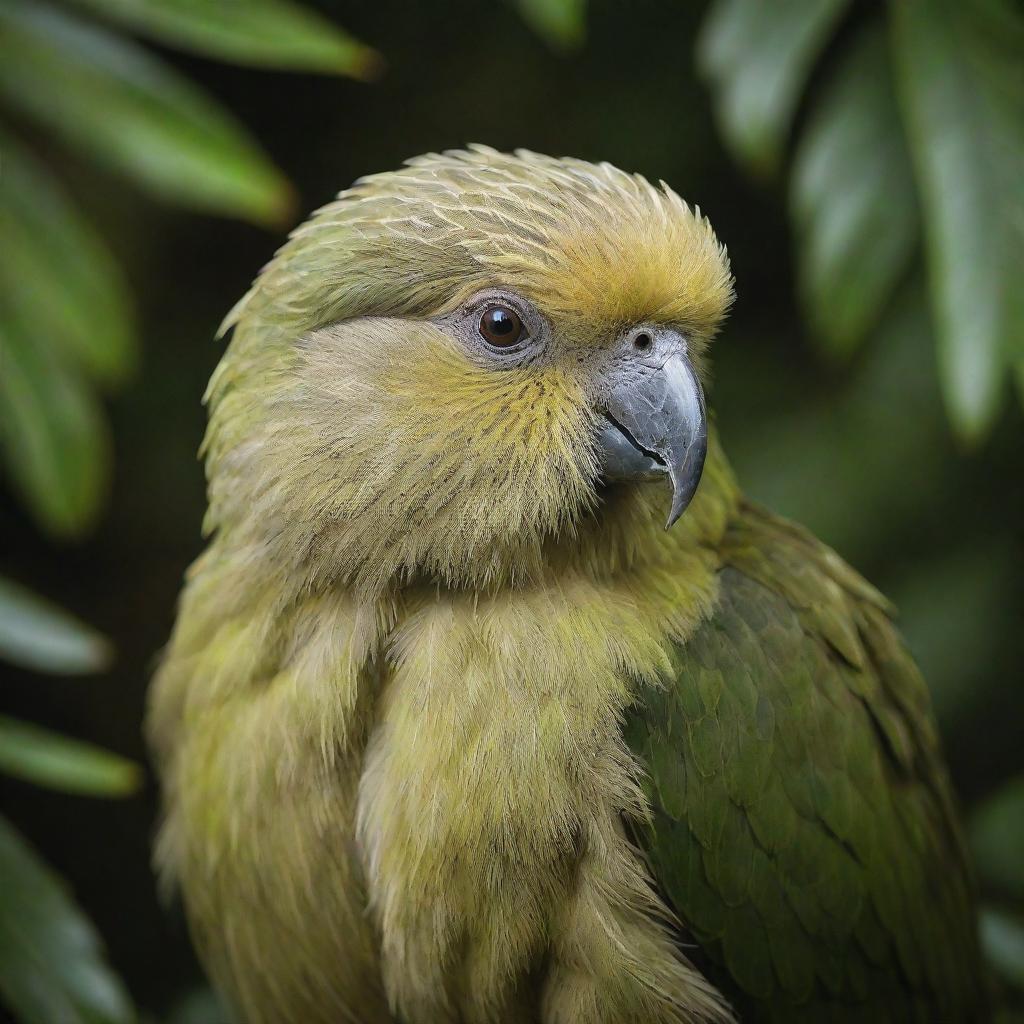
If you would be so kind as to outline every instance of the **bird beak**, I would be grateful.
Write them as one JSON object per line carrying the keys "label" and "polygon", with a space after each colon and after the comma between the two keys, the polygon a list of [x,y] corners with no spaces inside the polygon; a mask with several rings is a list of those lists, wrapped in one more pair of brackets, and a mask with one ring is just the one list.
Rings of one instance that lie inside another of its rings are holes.
{"label": "bird beak", "polygon": [[676,522],[692,500],[700,481],[707,451],[707,422],[703,392],[692,366],[685,355],[675,352],[660,366],[634,365],[608,388],[599,427],[597,450],[604,479],[614,481],[652,480],[668,476],[674,493],[666,529]]}

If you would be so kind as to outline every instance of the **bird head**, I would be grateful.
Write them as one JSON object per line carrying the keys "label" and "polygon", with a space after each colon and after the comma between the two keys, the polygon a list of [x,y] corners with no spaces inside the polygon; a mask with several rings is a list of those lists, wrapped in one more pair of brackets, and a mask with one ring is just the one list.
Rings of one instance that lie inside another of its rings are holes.
{"label": "bird head", "polygon": [[308,578],[342,580],[373,590],[423,575],[456,586],[531,575],[553,540],[565,541],[600,512],[608,485],[656,487],[665,496],[669,526],[684,512],[700,480],[708,439],[701,381],[706,350],[733,297],[729,263],[708,222],[667,187],[603,164],[478,148],[411,160],[403,169],[362,179],[297,229],[224,323],[235,334],[210,386],[211,420],[206,446],[210,491],[210,527],[242,537],[251,550],[270,552],[284,572],[302,565]]}

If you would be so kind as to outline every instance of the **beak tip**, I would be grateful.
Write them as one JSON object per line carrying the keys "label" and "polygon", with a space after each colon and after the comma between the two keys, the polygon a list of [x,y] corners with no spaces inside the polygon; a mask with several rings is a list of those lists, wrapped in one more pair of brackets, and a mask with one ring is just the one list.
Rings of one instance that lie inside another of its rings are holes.
{"label": "beak tip", "polygon": [[707,451],[707,440],[706,433],[702,432],[692,444],[678,469],[670,469],[670,476],[673,488],[671,509],[665,526],[666,531],[674,525],[691,504],[697,492],[702,477]]}

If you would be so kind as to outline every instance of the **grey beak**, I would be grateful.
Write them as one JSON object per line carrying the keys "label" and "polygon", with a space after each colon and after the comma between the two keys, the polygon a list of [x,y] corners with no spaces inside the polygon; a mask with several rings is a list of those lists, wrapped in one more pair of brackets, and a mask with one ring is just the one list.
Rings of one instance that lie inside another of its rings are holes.
{"label": "grey beak", "polygon": [[672,354],[660,368],[642,365],[612,384],[607,394],[605,413],[598,434],[598,453],[603,477],[610,481],[652,480],[668,475],[674,490],[666,530],[676,522],[690,503],[699,484],[707,451],[707,422],[703,392],[692,366],[684,354]]}

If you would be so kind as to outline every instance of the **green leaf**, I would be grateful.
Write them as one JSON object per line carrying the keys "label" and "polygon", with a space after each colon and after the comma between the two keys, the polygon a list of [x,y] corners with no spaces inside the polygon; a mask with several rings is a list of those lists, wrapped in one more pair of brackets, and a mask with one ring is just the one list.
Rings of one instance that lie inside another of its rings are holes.
{"label": "green leaf", "polygon": [[523,18],[537,34],[542,37],[554,50],[565,51],[577,48],[583,43],[585,32],[585,19],[587,0],[519,0],[519,8]]}
{"label": "green leaf", "polygon": [[701,69],[713,87],[717,118],[725,138],[738,157],[758,173],[771,173],[777,168],[791,122],[809,72],[850,0],[715,0],[696,45]]}
{"label": "green leaf", "polygon": [[99,938],[90,922],[74,902],[66,885],[44,862],[8,822],[0,816],[0,916],[0,997],[23,1024],[130,1024],[137,1018],[121,982],[107,964]]}
{"label": "green leaf", "polygon": [[39,671],[63,675],[95,673],[104,670],[111,662],[112,652],[109,642],[94,630],[5,577],[0,576],[0,658],[21,666]]}
{"label": "green leaf", "polygon": [[13,295],[0,288],[0,433],[0,448],[11,476],[43,527],[58,537],[80,536],[94,523],[105,496],[110,473],[111,445],[107,427],[96,397],[81,378],[69,371],[35,330],[35,310],[21,309],[25,295]]}
{"label": "green leaf", "polygon": [[918,229],[915,190],[894,94],[885,40],[880,32],[870,31],[851,49],[812,115],[798,146],[791,181],[791,204],[797,227],[800,289],[810,324],[829,353],[847,357],[865,338],[911,256]]}
{"label": "green leaf", "polygon": [[92,382],[108,386],[120,382],[135,364],[135,345],[126,287],[118,268],[99,236],[79,215],[44,167],[4,134],[0,136],[0,235],[5,241],[4,259],[0,263],[0,358],[4,371],[0,376],[0,443],[10,472],[42,526],[58,536],[79,536],[94,522],[106,490],[110,458],[107,427]]}
{"label": "green leaf", "polygon": [[989,426],[997,413],[1009,366],[1024,356],[1024,149],[1024,16],[1006,0],[918,0],[890,5],[897,83],[921,194],[932,301],[938,334],[940,373],[946,403],[955,427],[966,439],[978,438]]}
{"label": "green leaf", "polygon": [[288,215],[292,205],[291,187],[234,118],[199,90],[138,46],[41,3],[8,0],[0,9],[3,50],[0,59],[0,92],[9,102],[90,155],[125,174],[159,196],[194,207],[268,223],[278,223]]}
{"label": "green leaf", "polygon": [[988,799],[973,815],[970,824],[970,839],[978,872],[985,885],[1011,898],[1024,900],[1024,774],[1009,783],[994,796]]}
{"label": "green leaf", "polygon": [[1024,986],[1024,923],[1019,916],[991,908],[987,908],[982,911],[980,919],[980,929],[982,946],[989,960],[998,973],[1017,986]]}
{"label": "green leaf", "polygon": [[316,12],[285,0],[247,0],[243,3],[220,0],[138,0],[76,0],[80,5],[169,45],[240,64],[305,71],[341,74],[364,79],[373,77],[383,63],[377,53]]}
{"label": "green leaf", "polygon": [[85,742],[75,740],[5,716],[0,716],[0,771],[36,784],[64,792],[95,796],[124,796],[136,791],[141,781],[141,772],[136,764],[120,756]]}
{"label": "green leaf", "polygon": [[134,364],[136,354],[129,296],[120,270],[100,236],[73,207],[49,172],[8,136],[0,133],[0,235],[5,241],[5,255],[0,264],[0,290],[30,312],[38,342],[63,348],[68,358],[100,382],[110,384],[121,381]]}

